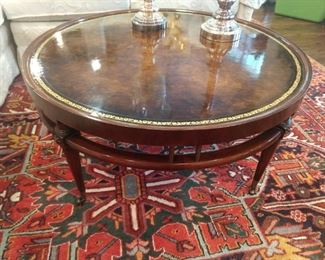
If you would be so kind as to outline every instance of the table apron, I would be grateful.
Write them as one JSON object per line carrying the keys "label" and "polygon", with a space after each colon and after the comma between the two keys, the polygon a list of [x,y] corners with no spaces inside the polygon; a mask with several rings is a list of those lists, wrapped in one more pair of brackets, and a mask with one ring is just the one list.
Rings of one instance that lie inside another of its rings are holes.
{"label": "table apron", "polygon": [[201,153],[199,158],[194,154],[173,155],[172,161],[170,155],[156,154],[149,154],[120,150],[102,145],[89,140],[81,136],[73,136],[65,138],[65,144],[73,149],[90,156],[112,163],[119,165],[143,169],[164,170],[198,169],[225,164],[239,160],[255,154],[269,147],[280,140],[283,136],[284,130],[280,127],[275,127],[243,143],[219,150],[215,151]]}

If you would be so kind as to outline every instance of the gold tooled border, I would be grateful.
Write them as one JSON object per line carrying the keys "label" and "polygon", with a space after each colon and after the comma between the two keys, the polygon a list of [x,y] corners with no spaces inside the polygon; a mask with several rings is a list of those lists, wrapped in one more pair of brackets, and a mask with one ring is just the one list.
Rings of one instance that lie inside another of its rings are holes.
{"label": "gold tooled border", "polygon": [[[241,24],[243,26],[247,27],[265,35],[272,39],[286,49],[293,59],[296,65],[297,71],[295,80],[286,93],[269,104],[257,109],[244,113],[228,117],[219,118],[215,119],[192,121],[164,121],[142,120],[114,115],[94,110],[73,102],[60,95],[55,92],[38,76],[34,76],[33,79],[49,94],[57,100],[71,107],[90,114],[92,116],[99,118],[114,120],[121,122],[144,125],[165,126],[194,126],[214,124],[223,123],[237,120],[251,117],[252,116],[266,111],[270,109],[275,107],[282,102],[292,94],[298,86],[302,76],[302,71],[301,66],[298,59],[290,49],[282,42],[276,38],[256,28]],[[39,46],[32,58],[38,58],[43,47],[53,38],[54,34],[50,37]],[[62,30],[61,32],[69,29],[80,24],[75,24]]]}

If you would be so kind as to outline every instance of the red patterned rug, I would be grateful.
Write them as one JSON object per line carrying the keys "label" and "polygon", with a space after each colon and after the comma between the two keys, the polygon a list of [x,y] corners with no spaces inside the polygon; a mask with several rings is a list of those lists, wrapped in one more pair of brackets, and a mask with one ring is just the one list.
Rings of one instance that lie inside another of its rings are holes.
{"label": "red patterned rug", "polygon": [[[103,164],[91,158],[82,158],[88,196],[87,203],[81,207],[75,206],[76,189],[69,169],[61,150],[41,123],[21,78],[15,81],[5,104],[0,110],[0,254],[2,259],[136,259],[289,259],[324,259],[325,227],[325,160],[324,156],[325,130],[325,68],[313,61],[313,79],[310,89],[295,118],[292,133],[283,140],[264,178],[258,194],[253,196],[247,194],[257,159],[253,157],[226,166],[192,171],[167,172],[163,171],[144,171]],[[134,183],[124,191],[126,183]]]}

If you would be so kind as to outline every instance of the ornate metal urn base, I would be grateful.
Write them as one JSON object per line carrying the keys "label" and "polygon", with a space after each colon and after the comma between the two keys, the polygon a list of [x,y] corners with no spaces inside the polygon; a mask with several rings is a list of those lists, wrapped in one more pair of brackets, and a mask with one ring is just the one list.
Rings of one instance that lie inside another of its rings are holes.
{"label": "ornate metal urn base", "polygon": [[201,25],[201,37],[206,38],[207,40],[224,42],[235,41],[239,39],[241,30],[239,26],[235,20],[235,14],[231,10],[232,5],[237,1],[235,0],[218,0],[219,8],[214,14],[213,17]]}
{"label": "ornate metal urn base", "polygon": [[141,31],[153,31],[157,30],[164,29],[167,27],[167,21],[165,17],[158,11],[159,9],[155,3],[155,0],[144,0],[144,5],[142,9],[136,14],[132,20],[134,30],[135,29]]}

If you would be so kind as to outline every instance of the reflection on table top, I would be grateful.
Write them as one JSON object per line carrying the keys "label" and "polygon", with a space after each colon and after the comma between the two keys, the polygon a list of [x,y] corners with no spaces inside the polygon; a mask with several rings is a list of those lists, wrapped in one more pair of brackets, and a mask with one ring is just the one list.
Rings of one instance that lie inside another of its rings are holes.
{"label": "reflection on table top", "polygon": [[89,113],[93,116],[143,124],[174,125],[209,124],[236,120],[249,117],[275,107],[295,91],[299,84],[301,75],[300,64],[292,52],[279,41],[258,30],[243,25],[240,40],[232,46],[227,44],[216,47],[208,46],[200,41],[200,24],[210,17],[200,14],[165,12],[168,22],[168,28],[165,32],[145,34],[133,32],[130,20],[133,14],[127,13],[103,17],[84,21],[56,32],[42,44],[33,58],[30,65],[32,76],[46,92],[65,104]]}

